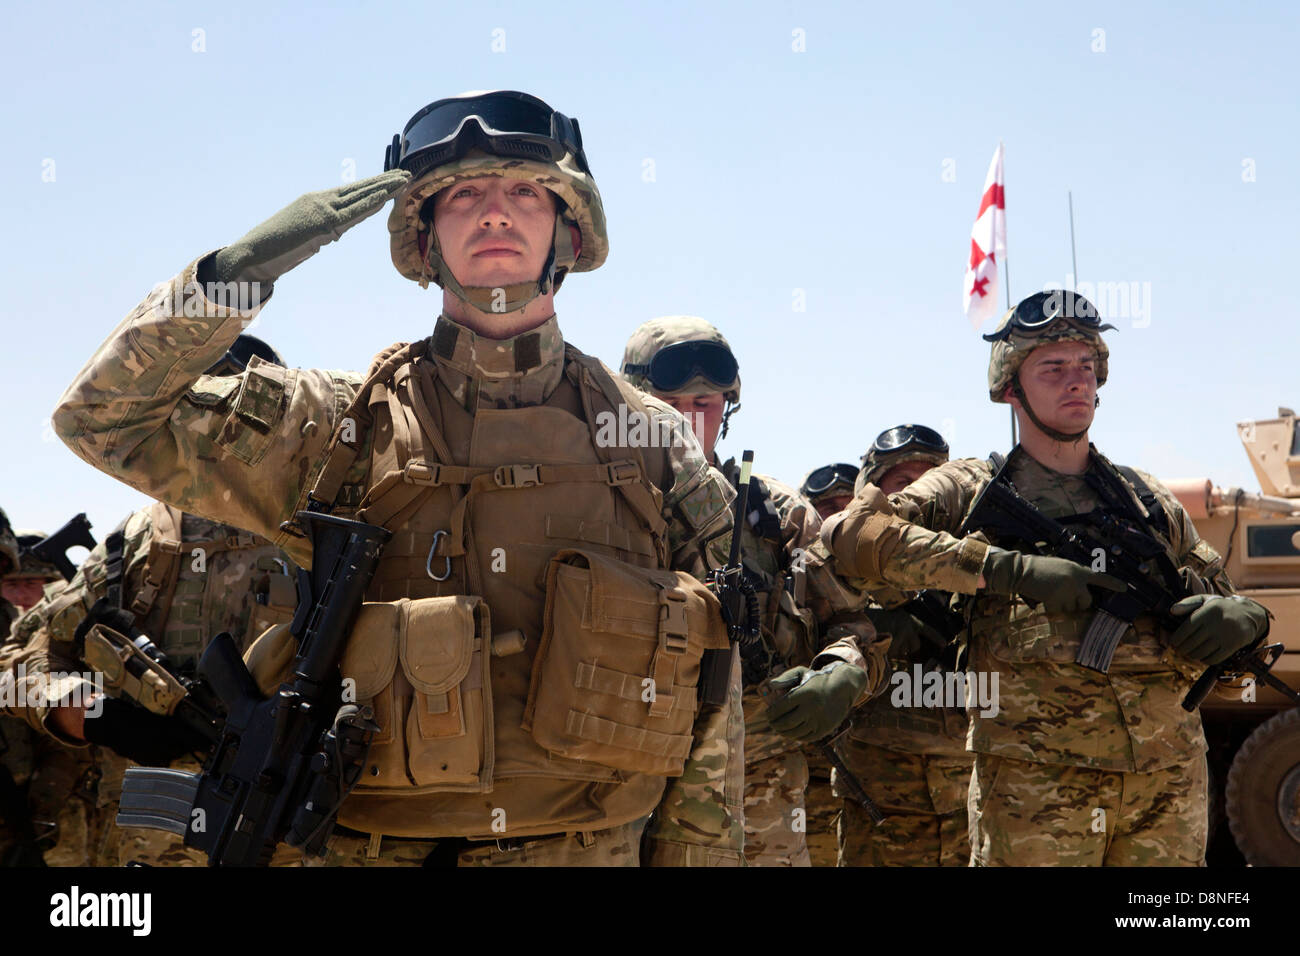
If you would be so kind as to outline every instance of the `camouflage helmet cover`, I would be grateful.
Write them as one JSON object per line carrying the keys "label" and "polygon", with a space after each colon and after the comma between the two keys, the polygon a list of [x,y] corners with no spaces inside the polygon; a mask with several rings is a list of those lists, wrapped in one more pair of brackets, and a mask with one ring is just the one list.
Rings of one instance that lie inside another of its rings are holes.
{"label": "camouflage helmet cover", "polygon": [[[715,326],[699,317],[676,315],[652,319],[639,326],[628,340],[620,368],[625,370],[629,365],[648,364],[661,349],[684,342],[701,341],[717,343],[734,355],[726,339]],[[719,393],[719,386],[698,374],[678,389],[668,392],[659,392],[654,389],[646,376],[622,371],[623,377],[636,387],[659,395],[680,396]],[[721,390],[726,401],[737,404],[740,400],[740,375],[738,369],[735,379]]]}
{"label": "camouflage helmet cover", "polygon": [[[1012,382],[1026,358],[1036,347],[1062,342],[1077,341],[1092,345],[1096,351],[1095,372],[1098,388],[1107,381],[1109,350],[1099,332],[1114,326],[1102,325],[1096,330],[1085,329],[1065,318],[1055,320],[1049,327],[1033,335],[1020,335],[1014,329],[1006,336],[992,343],[988,375],[990,399],[996,403],[1007,403],[1003,392]],[[1059,309],[1064,301],[1067,311],[1074,302],[1080,302],[1095,315],[1095,308],[1084,297],[1062,290],[1035,293],[1005,313],[994,334],[1006,328],[1016,313],[1028,306],[1042,309],[1045,314],[1054,307]]]}
{"label": "camouflage helmet cover", "polygon": [[[557,213],[556,273],[592,271],[602,265],[608,254],[608,238],[602,201],[593,177],[581,169],[574,155],[570,152],[557,162],[500,157],[475,148],[464,156],[430,169],[406,185],[397,195],[388,222],[392,260],[399,273],[414,281],[444,284],[436,266],[431,273],[419,248],[422,234],[427,244],[432,222],[421,215],[426,202],[440,191],[460,181],[485,176],[497,176],[529,182],[547,189],[562,201],[563,207]],[[575,253],[567,231],[571,224],[580,234],[580,247]]]}
{"label": "camouflage helmet cover", "polygon": [[867,483],[878,484],[887,472],[896,466],[911,461],[922,461],[935,465],[941,465],[949,460],[949,456],[936,451],[916,448],[911,448],[893,452],[887,452],[877,455],[870,451],[862,458],[863,466],[855,486],[855,493]]}

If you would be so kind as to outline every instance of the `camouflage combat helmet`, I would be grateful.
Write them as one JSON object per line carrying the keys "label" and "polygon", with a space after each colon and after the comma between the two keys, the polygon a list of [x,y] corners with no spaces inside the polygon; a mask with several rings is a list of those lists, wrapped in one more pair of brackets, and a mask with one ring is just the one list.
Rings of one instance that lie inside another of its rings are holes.
{"label": "camouflage combat helmet", "polygon": [[855,488],[859,489],[866,483],[878,484],[880,479],[895,466],[911,461],[923,461],[935,465],[945,464],[950,458],[948,445],[939,433],[923,425],[906,424],[887,429],[878,436],[862,459],[862,469]]}
{"label": "camouflage combat helmet", "polygon": [[7,575],[20,567],[20,553],[18,541],[4,511],[0,508],[0,576]]}
{"label": "camouflage combat helmet", "polygon": [[36,556],[29,549],[47,538],[48,534],[39,530],[19,529],[14,532],[20,551],[20,564],[17,570],[12,571],[6,576],[19,577],[39,577],[47,581],[62,580],[62,574],[55,565]]}
{"label": "camouflage combat helmet", "polygon": [[[740,409],[740,380],[738,364],[728,342],[716,327],[699,317],[678,315],[655,318],[644,323],[635,330],[626,345],[621,367],[622,376],[634,386],[660,396],[683,396],[721,392],[727,405],[723,415],[720,437],[726,437],[730,416]],[[678,354],[677,349],[690,343],[705,345],[711,354]],[[674,376],[665,382],[659,367],[671,356],[681,360],[672,363]]]}
{"label": "camouflage combat helmet", "polygon": [[[566,274],[597,269],[608,256],[608,239],[601,197],[586,161],[577,121],[560,114],[535,97],[515,91],[473,92],[431,103],[410,119],[401,136],[395,136],[385,161],[385,169],[403,168],[414,174],[410,183],[397,194],[388,222],[392,260],[399,273],[426,288],[430,280],[482,311],[513,312],[539,296],[559,287]],[[440,191],[460,181],[486,175],[531,182],[549,190],[559,200],[551,252],[538,279],[501,288],[462,286],[444,265],[433,225],[433,198]]]}
{"label": "camouflage combat helmet", "polygon": [[992,343],[988,374],[989,394],[992,401],[1005,404],[1004,392],[1008,384],[1012,387],[1031,421],[1046,434],[1059,441],[1075,441],[1087,431],[1071,434],[1060,432],[1043,424],[1026,402],[1018,378],[1019,369],[1032,350],[1045,344],[1077,340],[1092,345],[1096,351],[1095,372],[1098,388],[1107,381],[1109,351],[1100,333],[1116,327],[1101,321],[1095,306],[1083,296],[1070,291],[1057,289],[1035,293],[1023,300],[1005,314],[994,332],[984,335],[984,339]]}

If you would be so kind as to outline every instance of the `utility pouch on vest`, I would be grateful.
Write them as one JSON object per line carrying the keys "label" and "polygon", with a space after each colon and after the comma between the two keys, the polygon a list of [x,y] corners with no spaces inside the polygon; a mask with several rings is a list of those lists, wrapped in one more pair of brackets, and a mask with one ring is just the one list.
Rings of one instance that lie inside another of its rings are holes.
{"label": "utility pouch on vest", "polygon": [[95,624],[86,634],[83,655],[84,663],[94,671],[102,674],[105,687],[118,691],[152,713],[170,716],[187,693],[186,689],[175,677],[159,666],[127,637],[102,624]]}
{"label": "utility pouch on vest", "polygon": [[380,732],[376,733],[357,792],[410,791],[413,786],[426,790],[489,791],[494,757],[490,675],[491,632],[489,610],[478,597],[456,595],[362,605],[340,667],[343,679],[355,681],[356,703],[371,705]]}
{"label": "utility pouch on vest", "polygon": [[559,550],[548,566],[542,640],[534,660],[523,724],[540,746],[561,757],[592,762],[626,772],[679,776],[691,749],[702,653],[707,649],[728,649],[729,644],[718,601],[705,585],[685,573],[637,567],[587,550]]}

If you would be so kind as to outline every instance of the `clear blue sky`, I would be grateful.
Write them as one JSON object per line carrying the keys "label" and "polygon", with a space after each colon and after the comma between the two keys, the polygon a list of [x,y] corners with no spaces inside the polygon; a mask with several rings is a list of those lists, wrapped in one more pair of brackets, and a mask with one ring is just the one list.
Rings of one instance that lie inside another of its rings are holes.
{"label": "clear blue sky", "polygon": [[[1289,4],[839,4],[795,2],[590,4],[377,2],[371,4],[10,4],[0,41],[4,318],[0,502],[16,525],[52,528],[84,509],[101,537],[144,497],[78,461],[48,430],[48,414],[68,382],[112,327],[155,285],[204,252],[230,242],[302,193],[339,184],[350,160],[359,178],[380,171],[385,143],[427,101],[471,89],[524,88],[579,119],[610,222],[611,257],[600,271],[573,276],[556,299],[562,329],[575,344],[616,366],[632,328],[657,314],[698,313],[723,329],[741,361],[744,407],[722,452],[755,447],[758,468],[795,484],[814,465],[857,458],[878,430],[908,420],[941,427],[959,455],[984,455],[1009,443],[1007,411],[984,392],[988,349],[959,311],[963,269],[984,175],[997,141],[1004,141],[1012,297],[1066,281],[1071,267],[1065,191],[1073,189],[1080,280],[1136,283],[1144,313],[1113,317],[1111,376],[1092,436],[1113,459],[1169,477],[1197,475],[1257,488],[1233,423],[1300,404],[1294,296],[1300,183],[1296,6]],[[296,365],[361,369],[387,343],[427,336],[439,310],[438,290],[423,292],[392,270],[382,214],[284,278],[256,329]]]}

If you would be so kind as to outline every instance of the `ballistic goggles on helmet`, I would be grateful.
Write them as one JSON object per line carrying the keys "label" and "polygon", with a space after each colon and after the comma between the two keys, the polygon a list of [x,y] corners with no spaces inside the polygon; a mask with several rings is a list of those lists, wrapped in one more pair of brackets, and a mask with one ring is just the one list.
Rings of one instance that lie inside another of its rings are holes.
{"label": "ballistic goggles on helmet", "polygon": [[1095,306],[1080,294],[1063,290],[1053,290],[1036,293],[1028,297],[1007,313],[995,331],[982,336],[986,341],[993,342],[1004,340],[1014,334],[1020,337],[1033,338],[1042,335],[1059,321],[1064,321],[1074,329],[1093,335],[1115,328],[1112,324],[1103,324]]}
{"label": "ballistic goggles on helmet", "polygon": [[555,163],[571,153],[580,170],[590,175],[578,121],[567,117],[532,95],[516,91],[494,91],[475,95],[440,99],[426,106],[412,117],[400,136],[395,134],[385,153],[384,170],[405,169],[418,179],[424,172],[462,157],[471,149],[480,148],[494,155]]}
{"label": "ballistic goggles on helmet", "polygon": [[949,446],[939,433],[926,426],[907,424],[891,428],[878,435],[863,460],[914,450],[924,450],[947,456],[949,452]]}
{"label": "ballistic goggles on helmet", "polygon": [[656,391],[671,392],[679,389],[700,375],[723,391],[734,387],[738,373],[738,363],[728,348],[720,343],[709,341],[687,341],[669,345],[659,350],[648,363],[627,363],[622,370],[626,375],[644,375]]}
{"label": "ballistic goggles on helmet", "polygon": [[838,463],[818,468],[810,473],[801,487],[801,491],[806,497],[814,498],[826,495],[838,486],[844,486],[848,495],[852,493],[859,470],[857,466],[845,463]]}

